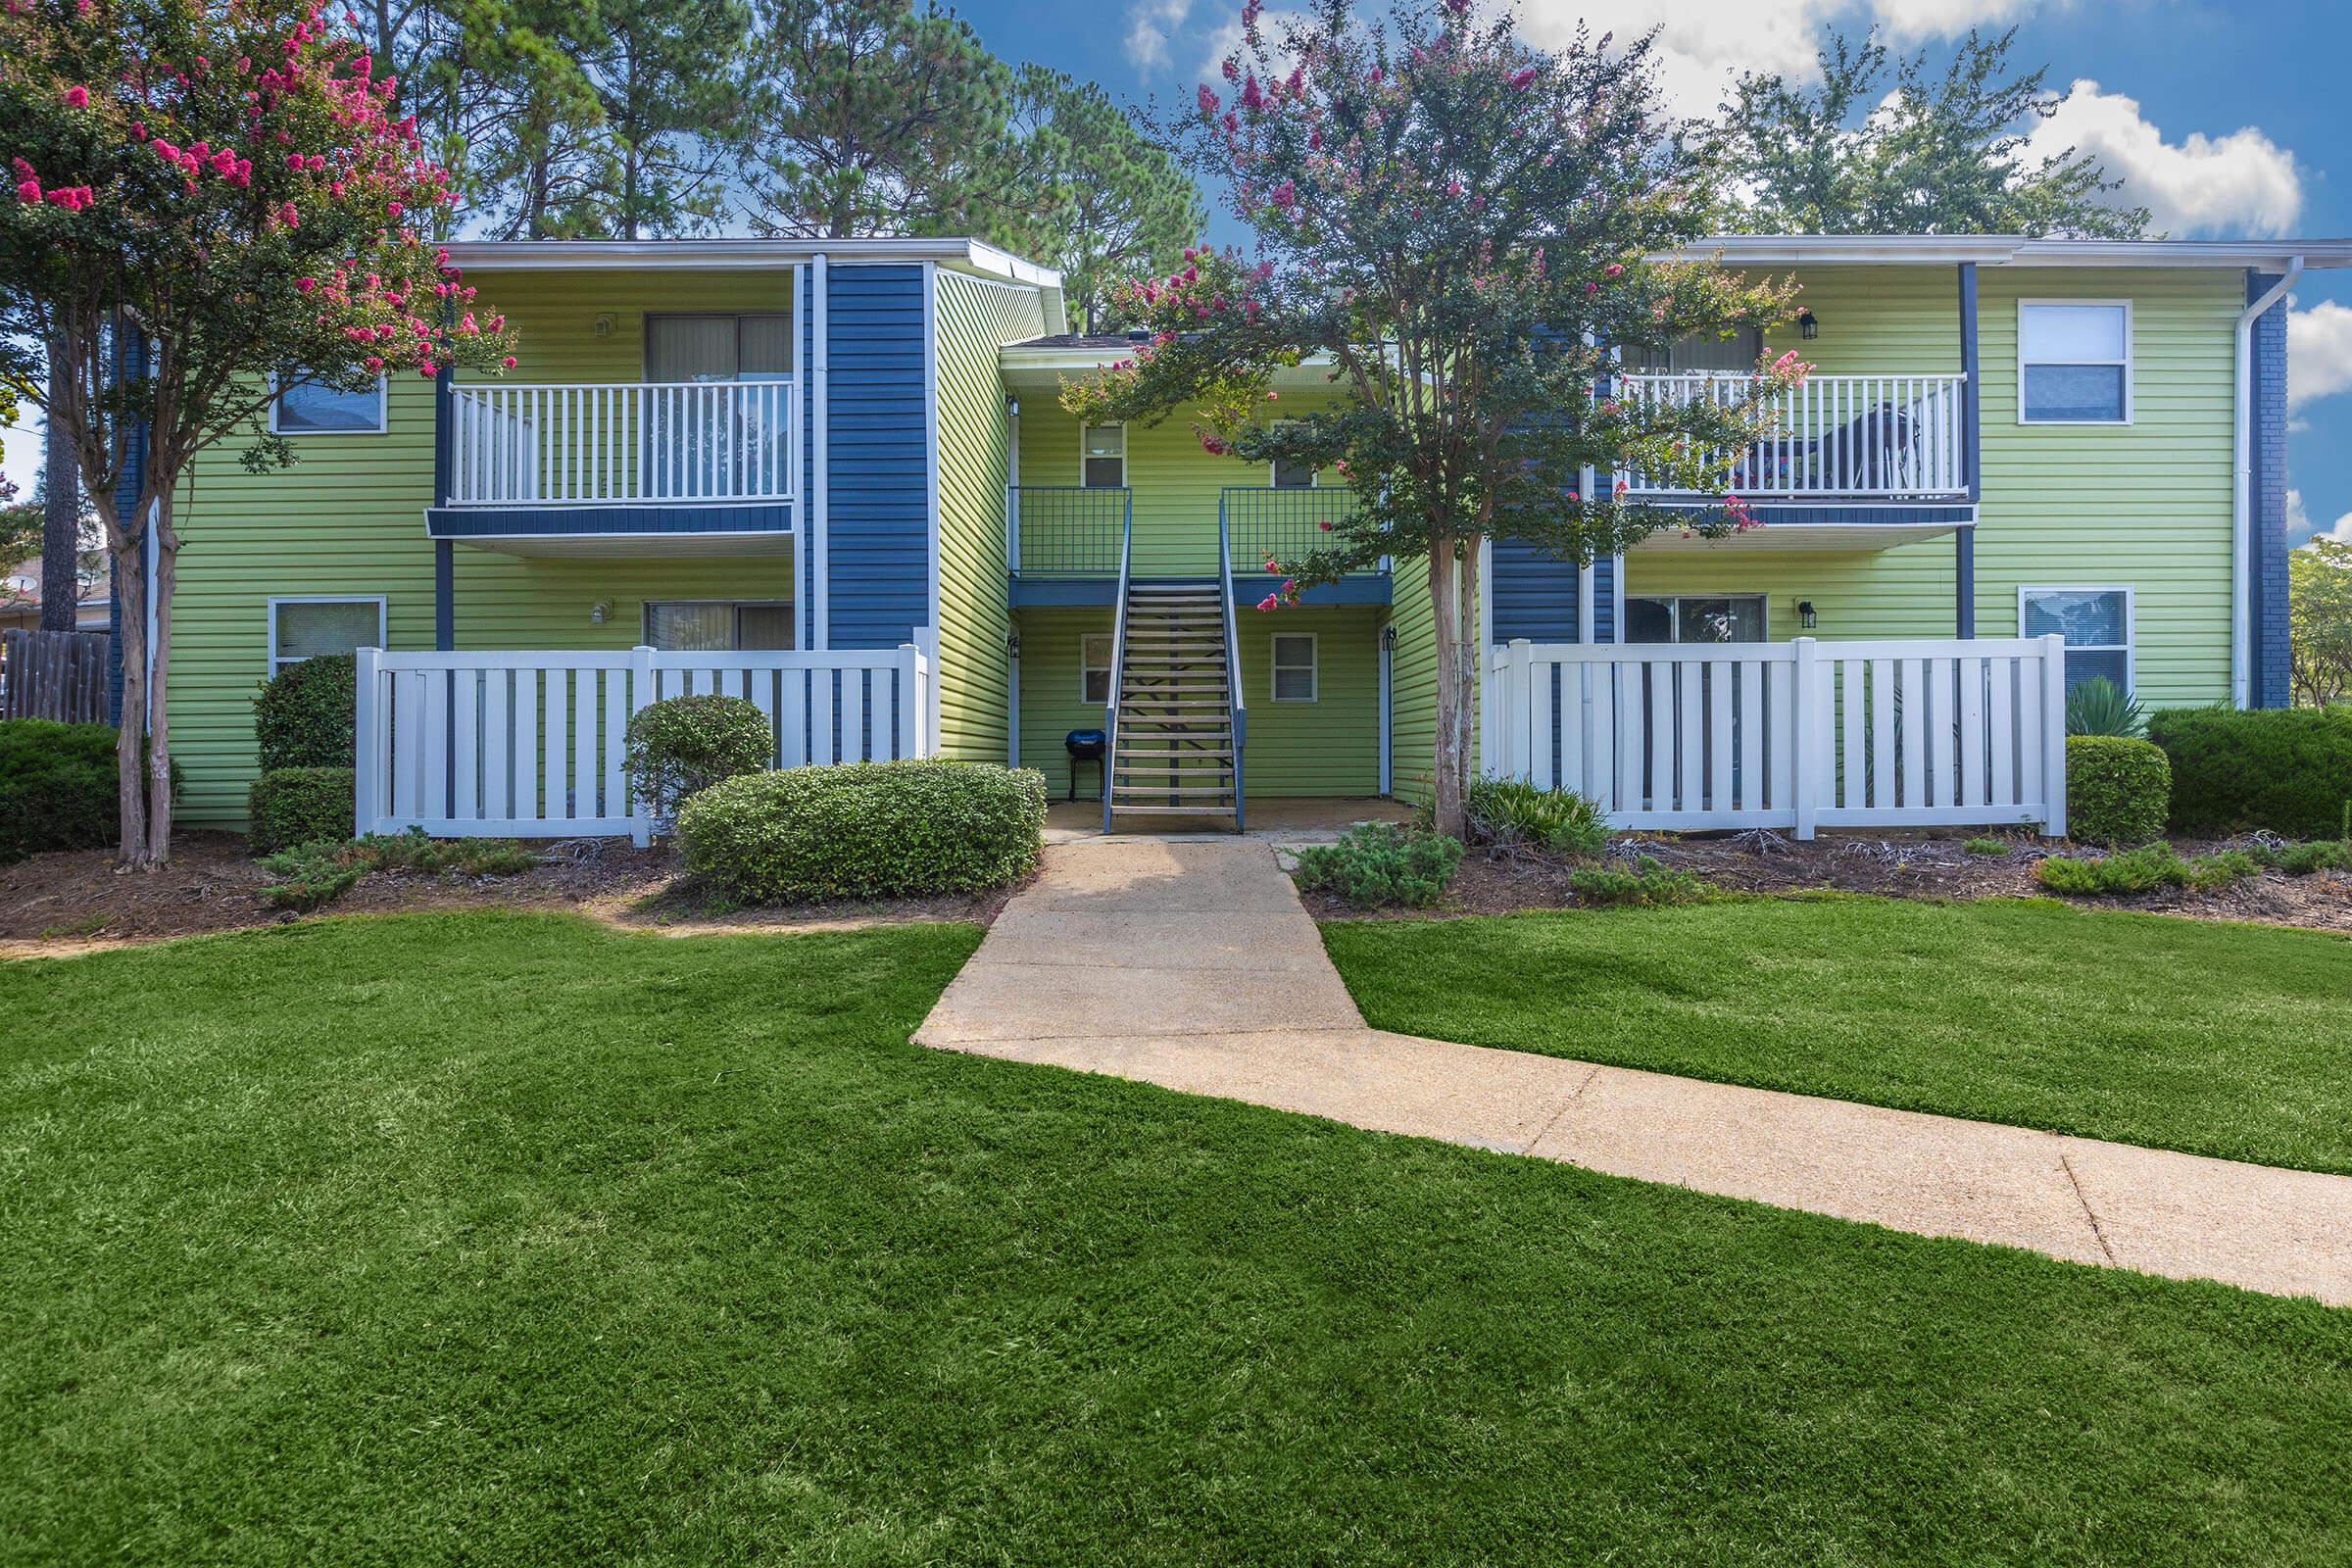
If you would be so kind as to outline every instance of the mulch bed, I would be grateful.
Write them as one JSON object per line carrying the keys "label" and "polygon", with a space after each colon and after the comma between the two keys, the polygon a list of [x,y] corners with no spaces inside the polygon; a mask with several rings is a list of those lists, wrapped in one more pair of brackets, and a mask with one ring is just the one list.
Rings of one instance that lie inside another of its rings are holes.
{"label": "mulch bed", "polygon": [[495,878],[386,873],[368,876],[348,893],[312,916],[267,907],[259,894],[270,877],[251,858],[241,835],[188,831],[174,835],[172,861],[161,871],[137,876],[116,871],[112,851],[57,852],[0,868],[0,956],[62,954],[182,936],[227,931],[341,914],[495,907],[575,911],[615,924],[687,934],[706,930],[793,931],[939,919],[991,923],[1010,894],[719,909],[685,876],[675,848],[663,843],[643,850],[611,838],[548,844],[542,863],[524,873]]}
{"label": "mulch bed", "polygon": [[[1772,833],[1632,836],[1613,841],[1612,858],[1650,855],[1670,868],[1688,870],[1721,891],[1767,896],[1829,892],[1932,900],[1965,900],[1999,897],[2054,897],[2034,877],[2034,863],[2051,852],[2030,837],[2010,838],[2007,854],[1970,855],[1961,837],[1826,835],[1803,844]],[[2269,870],[2234,887],[2210,891],[2164,890],[2139,896],[2077,900],[2084,906],[2352,932],[2352,876],[2330,872],[2295,878]],[[1425,910],[1363,910],[1324,894],[1303,894],[1309,912],[1319,918],[1433,918],[1577,907],[1584,904],[1569,888],[1570,867],[1530,855],[1494,856],[1471,850],[1441,906]],[[2184,857],[2246,843],[2176,841]]]}

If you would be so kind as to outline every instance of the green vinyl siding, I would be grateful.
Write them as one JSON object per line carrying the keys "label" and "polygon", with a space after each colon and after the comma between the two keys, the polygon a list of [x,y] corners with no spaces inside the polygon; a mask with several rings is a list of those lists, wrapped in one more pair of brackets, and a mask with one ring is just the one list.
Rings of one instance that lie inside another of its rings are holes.
{"label": "green vinyl siding", "polygon": [[1392,660],[1391,793],[1400,799],[1427,805],[1434,795],[1437,696],[1434,627],[1426,558],[1402,558],[1394,564],[1392,622],[1398,636]]}
{"label": "green vinyl siding", "polygon": [[937,617],[940,654],[940,748],[945,755],[967,760],[1004,761],[1006,755],[1010,615],[1006,604],[1006,490],[1009,457],[1008,423],[998,367],[999,346],[1045,330],[1039,293],[942,270],[936,272],[936,417],[938,422]]}
{"label": "green vinyl siding", "polygon": [[[434,553],[422,515],[432,497],[432,383],[412,374],[390,381],[386,434],[294,436],[295,466],[260,476],[246,472],[237,459],[243,443],[226,444],[200,458],[178,502],[182,540],[174,605],[170,705],[173,749],[187,772],[181,818],[193,826],[241,826],[253,768],[251,696],[267,672],[268,602],[272,596],[381,595],[386,601],[388,641],[396,649],[430,649],[434,639]],[[459,648],[626,649],[640,640],[645,600],[793,600],[790,554],[728,558],[520,559],[462,546],[455,553],[454,629]],[[628,381],[642,376],[645,316],[651,311],[791,311],[791,273],[663,270],[477,273],[477,313],[505,310],[518,334],[514,381]]]}

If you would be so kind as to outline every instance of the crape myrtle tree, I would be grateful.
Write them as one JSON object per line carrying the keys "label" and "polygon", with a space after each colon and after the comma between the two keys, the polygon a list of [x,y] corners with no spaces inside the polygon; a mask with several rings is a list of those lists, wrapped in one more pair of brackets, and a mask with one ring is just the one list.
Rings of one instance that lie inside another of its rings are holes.
{"label": "crape myrtle tree", "polygon": [[[1388,19],[1359,19],[1347,0],[1327,0],[1272,37],[1252,2],[1243,13],[1243,45],[1165,133],[1255,234],[1255,254],[1195,252],[1173,275],[1124,285],[1119,306],[1152,331],[1134,358],[1065,389],[1064,404],[1085,419],[1152,422],[1187,409],[1205,448],[1254,463],[1299,463],[1346,480],[1321,547],[1297,560],[1265,563],[1277,585],[1257,608],[1295,606],[1300,590],[1390,556],[1426,562],[1437,661],[1435,811],[1440,830],[1459,834],[1471,763],[1482,541],[1507,535],[1581,564],[1623,549],[1664,525],[1713,536],[1752,524],[1721,459],[1762,431],[1766,395],[1806,370],[1789,355],[1727,395],[1680,403],[1609,396],[1610,349],[1763,326],[1788,314],[1791,286],[1746,280],[1704,260],[1659,261],[1698,235],[1710,172],[1662,115],[1648,38],[1619,49],[1584,36],[1556,55],[1521,44],[1507,13],[1482,24],[1462,3],[1407,3]],[[1273,418],[1277,370],[1323,363],[1344,394],[1329,409]],[[1695,515],[1654,508],[1606,478],[1624,466],[1718,498]]]}
{"label": "crape myrtle tree", "polygon": [[512,366],[502,319],[474,317],[471,289],[421,232],[454,203],[446,172],[422,154],[414,123],[395,109],[396,82],[316,6],[296,0],[10,0],[0,15],[0,147],[14,188],[0,204],[0,378],[67,432],[126,606],[155,599],[152,648],[146,616],[122,616],[123,712],[120,750],[122,862],[137,869],[163,864],[170,851],[168,682],[178,532],[173,505],[197,454],[223,441],[245,442],[246,465],[258,471],[291,460],[262,417],[282,390],[312,382],[360,391],[383,373],[433,377],[443,366]]}

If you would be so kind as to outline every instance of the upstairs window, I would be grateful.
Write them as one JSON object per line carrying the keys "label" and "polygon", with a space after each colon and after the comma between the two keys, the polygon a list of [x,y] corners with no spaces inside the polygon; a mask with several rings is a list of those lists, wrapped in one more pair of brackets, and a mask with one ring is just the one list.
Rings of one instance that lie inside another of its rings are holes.
{"label": "upstairs window", "polygon": [[1745,374],[1754,372],[1763,349],[1760,330],[1742,327],[1727,336],[1708,334],[1686,336],[1669,345],[1627,347],[1624,367],[1628,371],[1650,374],[1682,373]]}
{"label": "upstairs window", "polygon": [[783,602],[654,601],[644,605],[644,634],[646,645],[663,651],[702,652],[736,651],[789,651],[795,647],[792,605]]}
{"label": "upstairs window", "polygon": [[2129,302],[2028,302],[2020,303],[2019,418],[2021,423],[2127,423],[2131,422],[2132,321]]}
{"label": "upstairs window", "polygon": [[350,654],[363,647],[382,648],[385,644],[385,600],[378,596],[270,598],[269,602],[269,673],[273,677],[291,665],[317,656]]}
{"label": "upstairs window", "polygon": [[1278,460],[1270,465],[1270,484],[1275,489],[1299,488],[1312,488],[1316,483],[1317,474],[1315,469],[1305,464],[1284,460]]}
{"label": "upstairs window", "polygon": [[2118,690],[2129,694],[2132,689],[2132,608],[2131,591],[2123,588],[2028,587],[2020,589],[2020,624],[2024,636],[2036,637],[2058,632],[2066,639],[2066,684],[2069,690],[2095,676],[2105,676]]}
{"label": "upstairs window", "polygon": [[1086,425],[1082,430],[1082,484],[1088,488],[1118,488],[1126,485],[1126,432],[1123,425]]}
{"label": "upstairs window", "polygon": [[379,374],[370,389],[353,392],[310,382],[297,382],[280,390],[271,405],[270,430],[281,435],[381,433],[386,429],[386,382]]}

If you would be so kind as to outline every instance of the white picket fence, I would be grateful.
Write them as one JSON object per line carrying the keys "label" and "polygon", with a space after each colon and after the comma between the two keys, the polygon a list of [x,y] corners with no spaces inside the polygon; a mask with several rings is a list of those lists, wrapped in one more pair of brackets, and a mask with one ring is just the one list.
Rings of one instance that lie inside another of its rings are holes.
{"label": "white picket fence", "polygon": [[623,762],[628,716],[652,702],[689,694],[747,698],[768,715],[775,733],[774,766],[922,757],[935,750],[928,719],[931,662],[917,646],[905,645],[887,651],[663,653],[644,646],[625,652],[390,652],[364,648],[358,655],[356,828],[361,832],[397,832],[416,825],[436,836],[576,837],[628,834],[643,843],[654,824],[627,788]]}
{"label": "white picket fence", "polygon": [[1490,650],[1481,711],[1482,757],[1487,773],[1578,791],[1597,801],[1619,827],[1676,829],[1776,827],[1809,839],[1819,827],[1884,828],[2032,824],[2054,836],[2065,832],[2064,642],[2050,635],[2038,639],[1816,642],[1653,646],[1537,645],[1523,640]]}

